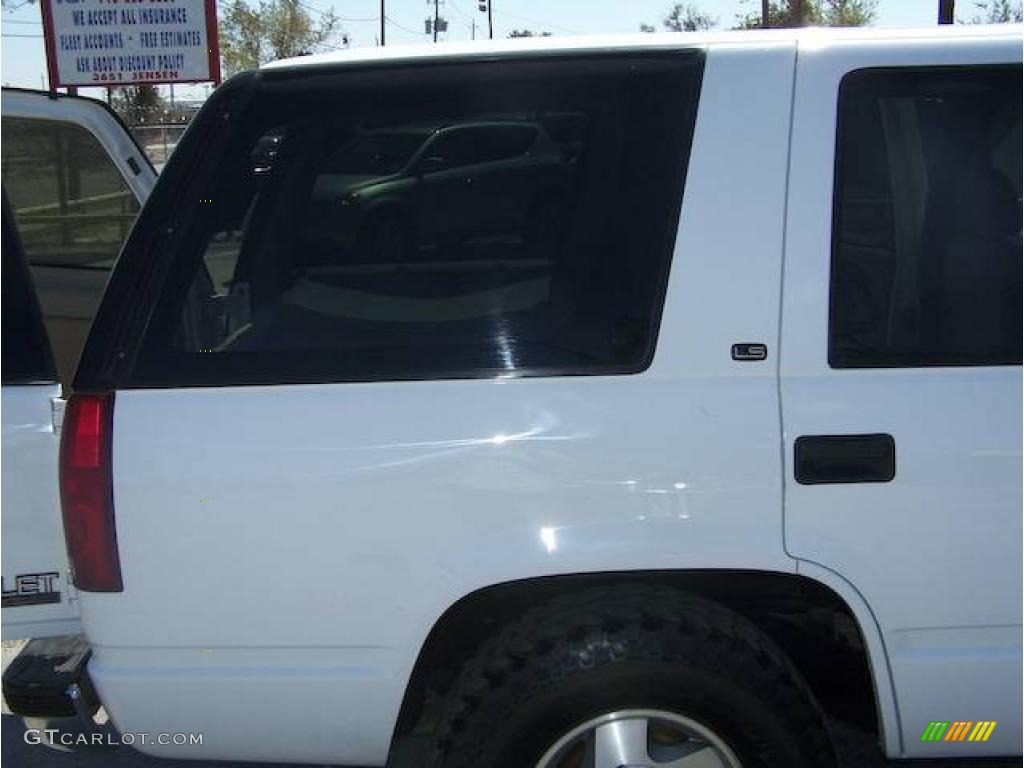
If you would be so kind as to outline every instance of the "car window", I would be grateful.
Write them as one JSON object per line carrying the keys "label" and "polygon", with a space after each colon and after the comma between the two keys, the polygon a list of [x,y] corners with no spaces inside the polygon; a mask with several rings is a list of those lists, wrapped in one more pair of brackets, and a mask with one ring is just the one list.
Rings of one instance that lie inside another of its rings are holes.
{"label": "car window", "polygon": [[527,125],[496,125],[490,127],[481,138],[484,158],[489,161],[495,161],[515,158],[526,154],[537,140],[538,131],[535,127]]}
{"label": "car window", "polygon": [[387,175],[397,173],[407,166],[417,151],[429,137],[429,133],[411,130],[407,131],[375,131],[364,134],[345,146],[327,161],[326,168],[340,174],[367,175]]}
{"label": "car window", "polygon": [[829,359],[833,367],[1021,364],[1021,273],[1021,71],[1019,66],[858,71],[845,77],[840,91]]}
{"label": "car window", "polygon": [[434,166],[427,165],[425,170],[456,168],[483,162],[487,159],[485,147],[482,140],[486,133],[486,129],[468,126],[449,128],[440,133],[427,147],[423,157],[428,162],[435,161]]}
{"label": "car window", "polygon": [[[675,53],[671,56],[629,56],[437,66],[390,76],[365,88],[358,73],[324,80],[301,91],[265,79],[240,125],[233,151],[219,157],[195,220],[180,224],[194,242],[175,251],[173,268],[142,344],[134,378],[135,385],[308,381],[350,381],[637,372],[651,361],[678,215],[701,74],[701,56]],[[462,173],[393,173],[411,151],[464,165]],[[542,127],[548,114],[565,128],[555,140]],[[418,150],[404,137],[437,135]],[[666,103],[664,93],[681,94]]]}
{"label": "car window", "polygon": [[97,139],[85,128],[66,122],[6,116],[2,120],[2,178],[12,206],[62,382],[69,385],[108,276],[139,209],[137,199]]}
{"label": "car window", "polygon": [[428,158],[425,170],[454,168],[515,158],[524,155],[537,140],[537,128],[527,125],[505,124],[491,124],[448,129],[429,144],[423,158]]}
{"label": "car window", "polygon": [[2,353],[2,383],[6,385],[56,381],[56,373],[32,281],[5,190],[2,202],[2,266],[0,307],[2,311],[2,340],[0,346]]}

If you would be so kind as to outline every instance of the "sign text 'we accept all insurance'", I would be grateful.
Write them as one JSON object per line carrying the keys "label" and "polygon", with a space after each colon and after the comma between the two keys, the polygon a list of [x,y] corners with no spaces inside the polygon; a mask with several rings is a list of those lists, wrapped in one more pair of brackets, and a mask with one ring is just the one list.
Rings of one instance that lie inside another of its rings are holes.
{"label": "sign text 'we accept all insurance'", "polygon": [[214,0],[42,0],[42,4],[51,86],[103,86],[151,83],[220,81]]}

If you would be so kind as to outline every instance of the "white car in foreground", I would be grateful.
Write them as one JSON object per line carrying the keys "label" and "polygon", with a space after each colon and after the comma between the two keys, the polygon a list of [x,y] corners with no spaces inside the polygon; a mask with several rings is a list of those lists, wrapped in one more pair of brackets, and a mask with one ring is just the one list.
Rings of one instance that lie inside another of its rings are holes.
{"label": "white car in foreground", "polygon": [[[4,677],[9,699],[35,687],[66,709],[71,684],[86,715],[100,701],[121,732],[203,733],[202,744],[140,744],[152,754],[185,758],[383,765],[412,733],[428,734],[430,766],[512,768],[819,768],[836,764],[828,722],[844,719],[872,732],[890,758],[1019,755],[1021,740],[1021,28],[879,32],[871,30],[651,36],[357,51],[285,61],[233,79],[215,93],[180,141],[126,242],[80,359],[63,425],[61,471],[64,527],[84,634],[63,677],[21,671]],[[415,134],[426,126],[447,132],[407,171],[400,199],[372,176],[412,150],[357,139]],[[377,222],[372,247],[343,229],[353,208]],[[325,201],[322,181],[356,169],[368,176]],[[522,125],[540,126],[553,143],[539,164]],[[340,148],[373,145],[373,156],[334,167]],[[9,530],[5,449],[5,558],[29,533]],[[23,604],[3,616],[41,617],[48,606]],[[64,569],[41,559],[19,575]]]}

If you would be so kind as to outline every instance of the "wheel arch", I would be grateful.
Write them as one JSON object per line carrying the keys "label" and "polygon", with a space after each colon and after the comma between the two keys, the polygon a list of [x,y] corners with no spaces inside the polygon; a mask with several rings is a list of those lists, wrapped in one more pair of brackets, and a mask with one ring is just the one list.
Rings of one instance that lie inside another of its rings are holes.
{"label": "wheel arch", "polygon": [[[888,755],[899,753],[899,727],[889,668],[879,630],[870,609],[855,590],[829,571],[809,565],[799,573],[759,570],[669,570],[579,573],[510,580],[480,587],[451,604],[434,623],[419,650],[406,688],[392,738],[392,752],[398,742],[413,732],[424,711],[428,694],[443,694],[462,666],[485,640],[536,603],[597,586],[631,583],[669,586],[716,601],[748,618],[781,647],[808,681],[815,696],[833,699],[825,709],[833,714],[839,706],[861,726],[873,730]],[[823,685],[820,663],[833,670],[835,654],[848,660],[844,677],[833,695],[826,689],[834,687],[832,677]],[[800,655],[801,647],[812,647],[823,654],[820,662]],[[823,631],[837,632],[830,643],[821,643]],[[769,618],[774,614],[802,618],[796,622]]]}

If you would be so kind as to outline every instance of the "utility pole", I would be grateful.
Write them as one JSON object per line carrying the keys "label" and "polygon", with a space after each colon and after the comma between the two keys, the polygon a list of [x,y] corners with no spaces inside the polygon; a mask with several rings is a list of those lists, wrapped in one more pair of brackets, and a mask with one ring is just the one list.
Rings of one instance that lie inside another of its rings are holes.
{"label": "utility pole", "polygon": [[385,44],[385,23],[386,19],[385,14],[385,0],[381,0],[380,5],[380,44],[383,48]]}
{"label": "utility pole", "polygon": [[943,25],[949,25],[954,23],[954,0],[939,0],[938,17],[938,24]]}
{"label": "utility pole", "polygon": [[790,15],[791,19],[790,24],[794,24],[797,26],[804,26],[804,12],[802,0],[791,0],[790,5]]}
{"label": "utility pole", "polygon": [[475,29],[476,25],[475,23],[475,19],[471,19],[471,40],[475,40]]}
{"label": "utility pole", "polygon": [[439,0],[434,0],[434,11],[433,34],[433,42],[436,43],[438,42],[439,11]]}
{"label": "utility pole", "polygon": [[770,27],[770,0],[761,0],[761,27],[766,29]]}
{"label": "utility pole", "polygon": [[492,8],[493,0],[478,0],[478,10],[481,12],[486,12],[488,19],[488,33],[489,39],[493,39],[493,17]]}

